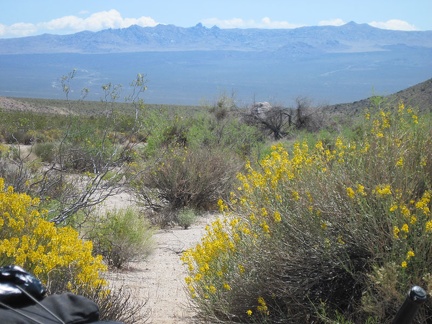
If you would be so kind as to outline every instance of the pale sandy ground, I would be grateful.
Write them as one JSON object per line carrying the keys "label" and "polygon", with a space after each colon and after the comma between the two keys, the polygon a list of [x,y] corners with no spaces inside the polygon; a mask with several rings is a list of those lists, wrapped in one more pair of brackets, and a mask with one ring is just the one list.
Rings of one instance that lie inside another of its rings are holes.
{"label": "pale sandy ground", "polygon": [[[199,242],[205,230],[205,226],[214,220],[215,216],[210,215],[200,217],[195,224],[186,230],[178,227],[157,231],[154,236],[155,242],[155,248],[152,254],[144,261],[131,263],[127,270],[109,273],[109,279],[116,284],[122,283],[132,289],[136,298],[143,300],[148,299],[146,310],[150,312],[147,323],[162,324],[169,324],[176,323],[183,324],[195,323],[193,310],[188,304],[187,294],[185,290],[184,279],[186,275],[186,268],[180,260],[181,253],[185,250]],[[110,198],[106,205],[107,208],[124,208],[132,203],[126,193]]]}

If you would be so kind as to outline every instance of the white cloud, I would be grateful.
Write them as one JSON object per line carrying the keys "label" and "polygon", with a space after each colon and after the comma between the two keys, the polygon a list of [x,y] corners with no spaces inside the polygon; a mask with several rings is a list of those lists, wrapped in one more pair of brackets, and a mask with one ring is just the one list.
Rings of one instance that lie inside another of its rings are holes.
{"label": "white cloud", "polygon": [[150,26],[155,26],[158,24],[153,18],[144,16],[137,18],[125,18],[116,10],[105,11],[97,12],[87,17],[83,18],[75,16],[66,16],[49,21],[35,24],[27,23],[19,23],[8,26],[0,25],[0,36],[5,37],[15,37],[26,36],[48,32],[59,34],[72,33],[85,30],[96,31],[108,28],[126,28],[135,24],[143,27]]}
{"label": "white cloud", "polygon": [[8,26],[6,25],[1,25],[0,30],[0,36],[18,37],[30,35],[36,32],[37,30],[36,26],[34,24],[28,23],[24,23],[20,22],[22,23],[16,23]]}
{"label": "white cloud", "polygon": [[235,28],[255,28],[278,29],[290,29],[295,28],[303,26],[290,23],[286,21],[272,21],[269,17],[265,17],[258,21],[252,20],[246,20],[239,18],[234,18],[226,20],[215,18],[204,19],[202,22],[205,25],[210,27],[215,26],[226,29]]}
{"label": "white cloud", "polygon": [[83,23],[83,19],[79,18],[75,16],[63,16],[65,17],[58,18],[50,21],[37,24],[38,28],[38,29],[51,30],[64,30],[68,29],[75,30],[81,30]]}
{"label": "white cloud", "polygon": [[273,21],[269,18],[268,17],[264,17],[261,21],[261,27],[259,28],[266,28],[285,29],[289,29],[301,27],[304,25],[301,25],[290,23],[286,21]]}
{"label": "white cloud", "polygon": [[234,18],[227,20],[223,20],[216,18],[207,18],[209,19],[205,19],[201,22],[205,25],[210,26],[217,26],[221,28],[246,28],[246,26],[251,22],[247,22],[242,19],[238,18]]}
{"label": "white cloud", "polygon": [[369,23],[369,26],[370,25],[377,28],[393,30],[413,31],[418,30],[415,26],[405,21],[396,19],[392,19],[384,22],[380,22],[374,21]]}
{"label": "white cloud", "polygon": [[318,23],[319,26],[341,26],[347,23],[343,20],[339,18],[337,18],[335,19],[327,20],[323,20]]}
{"label": "white cloud", "polygon": [[85,30],[96,31],[109,28],[126,28],[134,24],[142,26],[154,26],[158,24],[155,20],[150,17],[130,18],[123,18],[121,14],[116,10],[113,9],[108,11],[103,11],[95,13],[86,18],[82,18],[74,16],[67,16],[52,20],[48,22],[38,24],[38,27],[50,30],[62,30],[81,31]]}

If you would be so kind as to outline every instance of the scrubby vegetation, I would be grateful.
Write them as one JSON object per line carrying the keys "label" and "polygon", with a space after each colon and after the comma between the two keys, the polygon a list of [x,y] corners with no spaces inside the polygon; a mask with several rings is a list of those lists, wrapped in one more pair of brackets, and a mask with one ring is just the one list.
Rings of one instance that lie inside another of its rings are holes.
{"label": "scrubby vegetation", "polygon": [[[411,286],[419,285],[430,291],[432,287],[431,274],[431,236],[432,154],[428,148],[432,145],[431,116],[419,116],[401,103],[399,107],[368,112],[363,120],[354,128],[324,141],[319,138],[277,143],[259,164],[247,163],[246,170],[238,175],[239,185],[228,200],[218,202],[225,215],[209,227],[200,244],[185,253],[182,260],[187,263],[189,274],[186,281],[193,302],[202,319],[219,322],[270,323],[390,323]],[[432,305],[429,300],[416,319],[418,323],[428,322],[432,316]]]}
{"label": "scrubby vegetation", "polygon": [[69,226],[59,227],[45,219],[47,211],[40,207],[40,200],[23,193],[16,193],[13,187],[4,188],[4,179],[0,177],[0,212],[2,216],[0,220],[0,265],[17,264],[36,276],[46,287],[49,294],[60,293],[68,291],[83,295],[96,301],[100,307],[101,319],[114,319],[134,324],[138,319],[144,320],[146,315],[142,310],[146,303],[131,299],[131,293],[125,288],[111,289],[103,275],[107,268],[102,259],[102,255],[94,255],[92,241],[80,239],[78,231]]}
{"label": "scrubby vegetation", "polygon": [[[244,157],[249,156],[258,149],[263,138],[256,129],[243,123],[231,101],[223,100],[213,107],[194,108],[188,107],[146,106],[139,97],[145,90],[144,80],[140,74],[132,85],[132,93],[125,104],[117,104],[121,89],[110,84],[103,86],[105,98],[100,104],[68,100],[55,103],[61,107],[52,111],[46,108],[47,102],[36,100],[43,111],[0,111],[0,174],[5,184],[5,193],[26,197],[21,207],[19,198],[15,202],[17,214],[9,215],[6,204],[6,195],[2,196],[5,208],[2,218],[2,265],[14,263],[33,273],[47,285],[50,293],[57,293],[67,290],[82,294],[96,300],[100,306],[103,317],[134,323],[145,305],[137,304],[126,287],[111,289],[103,278],[108,266],[123,267],[129,262],[145,257],[150,252],[152,230],[148,220],[159,226],[178,224],[187,229],[194,221],[198,212],[216,209],[218,198],[227,196]],[[113,211],[103,214],[95,214],[95,208],[111,196],[125,190],[133,192],[144,208]],[[73,74],[62,78],[62,87],[68,99]]]}
{"label": "scrubby vegetation", "polygon": [[85,232],[84,236],[93,243],[95,252],[103,256],[108,265],[118,268],[122,268],[127,263],[146,256],[152,251],[152,237],[153,231],[148,220],[143,217],[136,209],[130,207],[120,210],[115,209],[107,212],[103,215],[96,214],[85,221]]}
{"label": "scrubby vegetation", "polygon": [[22,193],[15,193],[13,187],[4,188],[4,180],[0,177],[0,197],[2,218],[0,218],[0,226],[1,239],[0,250],[0,263],[4,265],[9,264],[18,264],[34,274],[43,281],[49,291],[60,291],[68,289],[74,290],[78,287],[88,287],[84,289],[98,288],[107,284],[99,274],[107,269],[100,256],[94,257],[92,253],[92,242],[79,239],[77,231],[69,227],[57,227],[43,218],[47,210],[39,209],[39,200]]}
{"label": "scrubby vegetation", "polygon": [[194,222],[195,221],[197,216],[195,211],[193,209],[189,208],[184,208],[180,210],[177,217],[179,225],[183,227],[184,229],[188,229]]}
{"label": "scrubby vegetation", "polygon": [[[132,91],[124,104],[117,103],[122,88],[111,84],[103,86],[104,100],[99,103],[62,101],[60,112],[0,111],[0,213],[0,265],[15,263],[38,276],[52,293],[71,290],[97,300],[104,317],[134,323],[143,305],[136,304],[126,287],[111,290],[103,278],[108,266],[122,268],[130,262],[146,256],[151,250],[152,226],[179,226],[188,229],[202,212],[224,212],[208,229],[200,244],[186,252],[182,258],[188,268],[186,282],[192,302],[202,320],[218,322],[273,323],[384,323],[391,321],[411,285],[420,285],[430,291],[432,287],[430,236],[432,232],[431,203],[432,188],[431,117],[425,113],[420,116],[412,108],[387,106],[377,97],[370,110],[361,112],[364,117],[337,115],[315,108],[305,98],[297,99],[297,107],[237,107],[233,98],[222,96],[215,104],[201,107],[147,106],[139,97],[146,90],[144,78],[139,74],[131,85]],[[96,213],[96,207],[112,196],[127,189],[139,203],[137,208]],[[429,301],[418,317],[419,324],[432,318],[432,305]],[[68,98],[73,74],[62,79],[63,90]],[[48,103],[38,100],[36,107],[45,107]]]}

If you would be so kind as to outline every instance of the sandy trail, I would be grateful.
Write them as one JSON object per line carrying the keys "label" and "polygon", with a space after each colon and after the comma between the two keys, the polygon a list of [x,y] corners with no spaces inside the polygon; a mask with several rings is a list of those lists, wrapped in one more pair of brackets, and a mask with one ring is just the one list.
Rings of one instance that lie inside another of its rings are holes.
{"label": "sandy trail", "polygon": [[[205,226],[214,220],[215,216],[210,215],[200,217],[195,224],[186,230],[178,227],[157,231],[154,236],[155,248],[151,255],[144,261],[131,263],[127,270],[109,272],[109,279],[115,284],[123,284],[132,290],[134,296],[144,301],[148,299],[146,309],[149,313],[149,320],[145,323],[164,324],[186,324],[194,323],[194,312],[188,304],[187,293],[185,289],[184,279],[186,275],[186,268],[180,259],[182,252],[199,242],[205,231]],[[108,208],[124,208],[132,203],[126,194],[111,197],[107,204]]]}

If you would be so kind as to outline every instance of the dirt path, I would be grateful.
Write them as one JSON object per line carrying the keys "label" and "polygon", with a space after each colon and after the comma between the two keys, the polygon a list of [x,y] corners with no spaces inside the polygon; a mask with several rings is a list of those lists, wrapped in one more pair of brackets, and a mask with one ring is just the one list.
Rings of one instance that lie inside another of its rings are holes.
{"label": "dirt path", "polygon": [[[201,216],[198,221],[187,230],[177,227],[165,230],[159,230],[154,234],[155,244],[155,248],[152,254],[143,262],[135,262],[131,264],[128,270],[109,273],[109,279],[118,284],[122,283],[133,291],[134,296],[144,301],[148,298],[147,307],[149,314],[149,319],[146,323],[163,324],[189,324],[194,323],[193,317],[194,313],[188,305],[187,294],[185,290],[184,279],[186,275],[186,269],[180,259],[181,253],[185,250],[199,242],[205,230],[205,226],[214,220],[215,216]],[[128,202],[127,195],[116,197],[108,202],[109,207],[125,207]]]}

